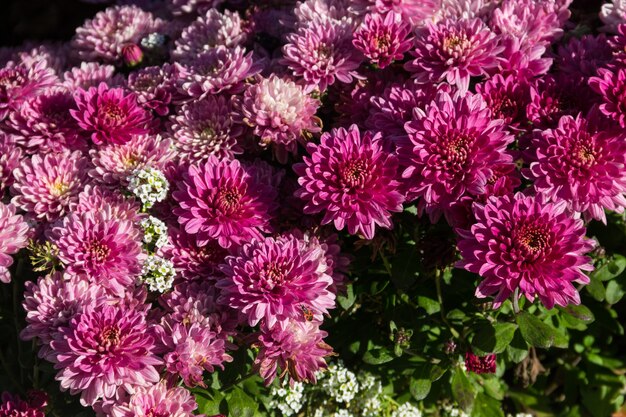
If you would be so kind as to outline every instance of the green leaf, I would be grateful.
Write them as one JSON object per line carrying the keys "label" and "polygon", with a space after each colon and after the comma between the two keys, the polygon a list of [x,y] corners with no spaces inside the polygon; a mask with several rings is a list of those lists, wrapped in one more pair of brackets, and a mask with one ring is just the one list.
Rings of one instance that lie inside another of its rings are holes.
{"label": "green leaf", "polygon": [[546,324],[536,317],[526,312],[522,312],[517,315],[517,321],[521,334],[526,341],[532,346],[543,348],[548,348],[553,345],[555,336],[555,330],[550,326]]}
{"label": "green leaf", "polygon": [[233,391],[228,398],[228,409],[229,415],[241,417],[253,417],[256,412],[258,408],[258,402],[249,396],[239,387],[235,387]]}
{"label": "green leaf", "polygon": [[623,284],[624,278],[623,280],[621,277],[616,279],[609,282],[606,287],[606,301],[610,304],[615,304],[621,300],[625,293],[625,289]]}
{"label": "green leaf", "polygon": [[363,357],[363,362],[373,365],[378,365],[386,363],[391,361],[396,357],[391,353],[390,353],[388,349],[384,348],[380,348],[376,349],[373,349],[365,353]]}
{"label": "green leaf", "polygon": [[420,307],[424,308],[429,315],[435,314],[440,312],[441,307],[438,301],[432,298],[421,295],[417,297],[417,303]]}
{"label": "green leaf", "polygon": [[198,405],[198,412],[202,414],[210,415],[214,415],[219,414],[227,411],[227,404],[224,395],[217,391],[210,393],[203,389],[197,388],[192,391],[195,397],[196,401]]}
{"label": "green leaf", "polygon": [[605,288],[601,280],[591,275],[589,284],[585,287],[587,291],[595,300],[600,301],[604,301],[606,292]]}
{"label": "green leaf", "polygon": [[337,300],[340,305],[344,310],[348,310],[354,303],[356,299],[356,297],[354,293],[353,285],[352,284],[348,284],[346,288],[346,295],[339,295],[337,296]]}
{"label": "green leaf", "polygon": [[453,374],[451,384],[451,388],[453,397],[465,412],[469,412],[473,406],[476,395],[476,391],[467,377],[464,371],[457,369]]}
{"label": "green leaf", "polygon": [[472,346],[476,348],[476,353],[483,355],[490,353],[502,353],[510,343],[514,336],[517,325],[513,323],[497,323],[495,324],[485,324],[479,327],[479,329],[472,340]]}
{"label": "green leaf", "polygon": [[626,268],[626,257],[616,254],[609,261],[597,269],[591,274],[592,278],[598,279],[601,281],[607,281],[612,279],[622,274]]}
{"label": "green leaf", "polygon": [[414,399],[418,401],[422,400],[427,397],[427,396],[430,391],[432,383],[430,379],[415,378],[411,378],[410,383],[410,392]]}
{"label": "green leaf", "polygon": [[479,393],[476,398],[475,404],[470,417],[504,417],[501,403],[497,400],[481,393]]}
{"label": "green leaf", "polygon": [[592,312],[586,306],[582,305],[570,305],[561,309],[569,315],[579,320],[588,324],[594,322],[595,318]]}

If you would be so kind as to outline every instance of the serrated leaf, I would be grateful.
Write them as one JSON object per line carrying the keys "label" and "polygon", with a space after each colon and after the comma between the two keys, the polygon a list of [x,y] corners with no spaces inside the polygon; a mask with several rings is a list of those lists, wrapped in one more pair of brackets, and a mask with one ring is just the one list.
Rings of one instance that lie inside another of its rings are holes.
{"label": "serrated leaf", "polygon": [[532,346],[543,348],[548,348],[553,345],[555,336],[555,330],[551,327],[536,317],[526,312],[522,312],[517,315],[517,321],[522,337]]}
{"label": "serrated leaf", "polygon": [[384,348],[380,348],[376,349],[373,349],[365,353],[363,357],[363,362],[373,365],[378,365],[386,363],[392,361],[395,357],[388,349]]}
{"label": "serrated leaf", "polygon": [[476,392],[474,388],[464,372],[458,368],[453,374],[451,384],[451,388],[454,399],[465,412],[470,412],[476,396]]}

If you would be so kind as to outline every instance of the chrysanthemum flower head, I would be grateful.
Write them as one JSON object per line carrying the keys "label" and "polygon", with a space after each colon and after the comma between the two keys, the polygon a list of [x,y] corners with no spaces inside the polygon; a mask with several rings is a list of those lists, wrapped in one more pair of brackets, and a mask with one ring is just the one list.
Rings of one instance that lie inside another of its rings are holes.
{"label": "chrysanthemum flower head", "polygon": [[14,181],[13,172],[21,163],[24,154],[21,148],[17,144],[13,135],[0,132],[0,194],[4,193],[6,188],[13,184]]}
{"label": "chrysanthemum flower head", "polygon": [[323,213],[322,224],[333,223],[339,231],[346,227],[351,234],[361,233],[367,239],[373,239],[375,227],[392,228],[391,213],[401,211],[404,198],[398,190],[398,162],[395,156],[385,150],[381,134],[368,132],[361,134],[357,126],[353,124],[348,130],[341,128],[323,134],[319,145],[309,143],[306,148],[310,156],[304,158],[304,162],[294,165],[294,169],[299,176],[298,182],[302,186],[295,194],[307,202],[304,209],[305,214]]}
{"label": "chrysanthemum flower head", "polygon": [[0,398],[0,417],[45,417],[44,409],[46,404],[44,403],[43,405],[34,403],[31,401],[24,401],[19,396],[11,394],[7,392],[3,392]]}
{"label": "chrysanthemum flower head", "polygon": [[124,79],[123,75],[115,74],[115,67],[112,65],[102,64],[95,62],[81,62],[80,66],[74,67],[70,69],[63,74],[63,85],[67,88],[73,91],[80,88],[86,90],[92,87],[96,87],[103,82],[111,86],[121,85]]}
{"label": "chrysanthemum flower head", "polygon": [[610,33],[617,33],[619,25],[626,23],[626,0],[612,0],[602,4],[599,15],[600,20],[604,23],[604,26],[600,29]]}
{"label": "chrysanthemum flower head", "polygon": [[501,74],[497,74],[484,83],[476,85],[476,92],[482,96],[491,111],[494,118],[503,120],[508,128],[512,130],[519,130],[525,127],[527,123],[526,114],[526,107],[530,101],[529,85],[522,79],[514,75],[509,75],[504,78]]}
{"label": "chrysanthemum flower head", "polygon": [[100,83],[98,87],[90,87],[87,91],[80,89],[75,93],[76,109],[70,110],[72,116],[83,130],[90,135],[94,144],[98,145],[111,143],[118,144],[123,144],[129,141],[133,135],[140,135],[148,133],[151,115],[138,105],[136,95],[132,93],[126,93],[122,88],[110,88],[106,83]]}
{"label": "chrysanthemum flower head", "polygon": [[161,66],[155,66],[143,68],[128,75],[127,87],[137,95],[137,102],[146,109],[153,110],[158,116],[166,116],[169,112],[169,105],[173,97],[176,93],[175,82],[177,75],[176,67],[168,64],[164,64]]}
{"label": "chrysanthemum flower head", "polygon": [[11,282],[11,276],[8,269],[13,263],[12,255],[16,253],[21,249],[27,246],[29,234],[29,227],[21,215],[16,215],[14,206],[10,204],[6,205],[0,201],[0,282],[7,283]]}
{"label": "chrysanthemum flower head", "polygon": [[436,11],[439,5],[439,0],[367,0],[371,3],[373,3],[373,10],[381,14],[393,13],[400,14],[403,21],[407,21],[414,25],[419,23],[431,17]]}
{"label": "chrysanthemum flower head", "polygon": [[394,61],[402,59],[404,55],[412,46],[411,26],[407,22],[403,21],[400,15],[390,12],[385,15],[373,14],[366,15],[365,19],[354,35],[353,44],[358,49],[368,58],[371,63],[376,65],[381,68],[385,68]]}
{"label": "chrysanthemum flower head", "polygon": [[498,43],[496,36],[481,20],[476,18],[455,21],[447,19],[437,24],[429,23],[427,33],[416,39],[415,49],[412,53],[415,58],[405,64],[405,68],[422,81],[436,82],[445,81],[457,87],[463,93],[468,90],[470,78],[484,75],[498,66],[498,55],[503,49]]}
{"label": "chrysanthemum flower head", "polygon": [[225,0],[173,0],[168,3],[169,8],[173,15],[178,16],[183,16],[188,14],[192,14],[196,13],[201,14],[207,12],[209,9],[216,8],[222,4]]}
{"label": "chrysanthemum flower head", "polygon": [[602,68],[598,70],[598,76],[589,79],[589,86],[597,93],[601,96],[601,101],[600,108],[601,112],[618,123],[622,128],[626,127],[626,68],[618,68],[611,70]]}
{"label": "chrysanthemum flower head", "polygon": [[138,387],[127,402],[120,404],[115,404],[110,411],[110,417],[166,416],[171,417],[194,417],[193,411],[197,409],[197,404],[191,393],[186,389],[182,387],[175,387],[169,388],[165,382],[160,382],[149,387]]}
{"label": "chrysanthemum flower head", "polygon": [[498,307],[517,290],[532,302],[537,296],[548,309],[557,305],[580,304],[580,297],[573,283],[589,283],[589,277],[583,272],[593,270],[590,258],[584,255],[594,247],[593,240],[585,238],[585,228],[581,219],[574,219],[567,209],[567,202],[547,203],[542,195],[528,196],[519,193],[514,196],[491,197],[485,205],[474,203],[473,210],[477,222],[468,230],[457,230],[460,236],[458,245],[462,258],[455,266],[479,274],[483,279],[476,290],[476,296],[482,298],[495,294],[494,309]]}
{"label": "chrysanthemum flower head", "polygon": [[[585,35],[580,38],[572,37],[567,44],[562,45],[558,47],[558,55],[556,58],[556,64],[559,70],[573,77],[590,77],[596,75],[599,68],[604,67],[607,63],[613,59],[613,49],[604,33],[596,36],[592,35]],[[626,38],[624,38],[624,45],[620,49],[624,54],[624,46],[626,46]],[[625,33],[626,35],[626,26],[624,26]]]}
{"label": "chrysanthemum flower head", "polygon": [[47,87],[53,86],[58,80],[53,71],[48,67],[44,61],[40,61],[29,65],[22,63],[16,63],[11,61],[0,69],[0,122],[8,116],[10,112],[15,111],[21,104],[37,95],[41,90]]}

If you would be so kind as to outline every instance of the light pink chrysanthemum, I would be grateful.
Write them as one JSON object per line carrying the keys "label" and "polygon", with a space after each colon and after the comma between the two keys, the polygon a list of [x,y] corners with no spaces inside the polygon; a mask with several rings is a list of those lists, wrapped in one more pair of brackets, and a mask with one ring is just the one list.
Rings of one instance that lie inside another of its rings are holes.
{"label": "light pink chrysanthemum", "polygon": [[278,321],[302,316],[304,307],[320,320],[329,309],[334,307],[335,296],[328,289],[333,283],[332,277],[328,275],[323,251],[319,247],[302,244],[293,236],[284,236],[277,238],[266,238],[244,245],[236,256],[229,256],[221,271],[226,275],[216,284],[222,291],[219,301],[246,314],[249,325],[254,326],[262,320],[271,328]]}
{"label": "light pink chrysanthemum", "polygon": [[193,396],[187,389],[180,387],[168,388],[164,382],[160,382],[150,387],[138,387],[128,401],[122,404],[115,404],[110,411],[110,417],[141,417],[145,416],[158,417],[194,417],[193,411],[197,409],[197,404]]}
{"label": "light pink chrysanthemum", "polygon": [[31,99],[35,96],[43,89],[54,85],[58,80],[53,71],[47,67],[44,61],[34,63],[31,67],[21,63],[17,64],[11,61],[7,65],[0,69],[0,121],[4,120],[11,111],[15,111],[22,103]]}
{"label": "light pink chrysanthemum", "polygon": [[198,164],[205,163],[212,154],[219,159],[232,159],[237,154],[241,154],[243,150],[238,142],[244,132],[244,126],[238,121],[238,117],[233,105],[233,101],[223,96],[216,96],[210,95],[200,100],[195,100],[180,107],[176,115],[170,118],[171,123],[169,127],[179,159],[188,163]]}
{"label": "light pink chrysanthemum", "polygon": [[100,211],[105,212],[112,218],[129,220],[135,223],[139,222],[144,214],[140,214],[141,206],[133,197],[127,197],[121,194],[121,190],[113,188],[108,188],[98,185],[87,185],[78,197],[78,201],[70,206],[71,213],[81,213],[93,211]]}
{"label": "light pink chrysanthemum", "polygon": [[70,205],[76,201],[78,195],[88,181],[87,170],[89,161],[78,151],[42,155],[36,154],[29,159],[23,160],[21,164],[14,172],[15,183],[11,186],[14,196],[11,202],[21,209],[32,214],[38,219],[45,220],[51,222],[66,214]]}
{"label": "light pink chrysanthemum", "polygon": [[87,91],[80,89],[75,93],[76,109],[69,112],[83,130],[89,133],[94,144],[98,145],[111,143],[116,144],[123,144],[129,141],[133,135],[140,135],[148,132],[148,126],[151,119],[151,115],[138,105],[136,95],[132,93],[126,94],[122,88],[110,88],[104,83],[100,83],[98,87],[90,87]]}
{"label": "light pink chrysanthemum", "polygon": [[352,31],[351,26],[334,23],[328,19],[324,21],[313,21],[308,25],[300,27],[296,32],[287,36],[288,43],[282,49],[284,58],[281,62],[287,66],[296,78],[301,78],[308,92],[318,87],[320,91],[324,91],[337,80],[343,83],[350,83],[355,78],[360,78],[357,70],[363,58],[361,54],[352,44]]}
{"label": "light pink chrysanthemum", "polygon": [[203,98],[210,94],[226,93],[235,94],[244,90],[244,80],[260,72],[262,68],[262,61],[254,61],[252,51],[246,54],[244,49],[238,46],[233,48],[220,46],[184,61],[178,68],[180,72],[178,86],[181,91],[194,98]]}
{"label": "light pink chrysanthemum", "polygon": [[167,320],[155,329],[166,353],[164,354],[165,368],[171,380],[175,382],[179,376],[187,387],[206,386],[203,375],[205,371],[214,372],[215,367],[223,369],[223,363],[232,361],[232,357],[225,353],[225,340],[217,335],[210,327],[206,327],[201,324],[195,323],[188,326]]}
{"label": "light pink chrysanthemum", "polygon": [[70,110],[75,108],[75,102],[71,92],[63,88],[49,88],[32,100],[24,102],[17,111],[12,113],[7,121],[7,126],[12,130],[17,141],[31,152],[37,151],[41,153],[52,152],[61,152],[65,150],[71,151],[86,148],[86,141],[81,135],[81,131],[76,122],[70,115]]}
{"label": "light pink chrysanthemum", "polygon": [[626,0],[611,0],[611,1],[604,3],[601,7],[599,15],[600,20],[604,23],[604,26],[600,28],[601,30],[612,33],[617,33],[619,25],[626,23]]}
{"label": "light pink chrysanthemum", "polygon": [[163,21],[154,18],[152,14],[134,5],[126,5],[122,6],[113,6],[96,14],[94,18],[85,22],[82,26],[76,29],[76,34],[72,42],[72,49],[82,61],[100,61],[110,64],[121,64],[123,60],[123,48],[129,45],[139,45],[142,38],[154,32],[161,32],[163,25]]}
{"label": "light pink chrysanthemum", "polygon": [[589,277],[582,272],[594,270],[590,258],[584,255],[594,247],[593,241],[586,238],[582,220],[573,218],[567,211],[567,202],[546,203],[542,196],[527,196],[519,193],[514,196],[491,197],[486,204],[475,203],[473,207],[476,223],[468,230],[457,230],[460,237],[458,245],[462,258],[455,266],[479,274],[483,279],[476,290],[476,297],[483,298],[496,293],[493,308],[497,308],[517,289],[531,301],[537,296],[548,309],[556,305],[565,306],[571,303],[580,304],[580,297],[572,282],[584,284],[589,283]]}
{"label": "light pink chrysanthemum", "polygon": [[403,158],[403,162],[406,167],[402,175],[406,182],[410,195],[421,198],[419,204],[420,210],[425,209],[434,223],[442,212],[447,215],[448,209],[464,195],[477,196],[484,193],[487,180],[491,177],[493,165],[511,161],[511,156],[505,153],[507,145],[514,140],[504,129],[504,124],[502,120],[492,118],[491,112],[480,95],[468,94],[464,96],[440,93],[434,101],[423,111],[416,112],[417,118],[406,125],[409,140],[404,143],[398,152]]}
{"label": "light pink chrysanthemum", "polygon": [[409,22],[414,25],[423,21],[431,17],[435,13],[439,6],[440,0],[367,0],[371,3],[373,3],[373,10],[380,14],[393,13],[400,14],[403,20]]}
{"label": "light pink chrysanthemum", "polygon": [[376,65],[381,68],[385,68],[394,61],[402,60],[404,55],[412,46],[411,26],[405,21],[403,21],[401,15],[392,12],[385,15],[375,14],[368,14],[358,30],[354,33],[353,45],[365,55],[371,63]]}
{"label": "light pink chrysanthemum", "polygon": [[173,192],[173,196],[178,202],[180,206],[173,209],[174,213],[187,233],[195,235],[199,246],[204,246],[216,238],[221,246],[227,248],[234,244],[239,245],[253,238],[261,238],[261,231],[269,231],[269,222],[277,205],[275,199],[277,193],[274,187],[258,180],[254,169],[246,169],[236,160],[219,160],[212,155],[203,166],[191,165],[183,181],[178,183],[178,191]]}
{"label": "light pink chrysanthemum", "polygon": [[598,77],[593,77],[589,79],[589,86],[597,93],[601,95],[602,101],[600,108],[602,113],[619,123],[622,128],[626,127],[626,68],[619,68],[614,71],[606,69],[598,69]]}
{"label": "light pink chrysanthemum", "polygon": [[51,348],[57,352],[55,367],[58,371],[56,378],[64,391],[69,389],[71,394],[81,393],[81,405],[92,405],[99,399],[113,398],[118,388],[132,393],[136,387],[147,387],[159,381],[159,375],[155,367],[163,362],[154,353],[155,348],[154,339],[146,322],[145,314],[139,309],[128,308],[121,305],[113,306],[105,305],[98,308],[89,308],[72,319],[69,326],[59,330],[63,337],[51,341]]}
{"label": "light pink chrysanthemum", "polygon": [[308,321],[291,319],[276,323],[277,325],[268,330],[264,325],[258,341],[260,349],[254,363],[267,386],[276,378],[278,370],[282,376],[288,373],[290,381],[303,381],[311,383],[316,383],[315,373],[327,367],[326,362],[324,358],[333,354],[332,348],[322,340],[328,333],[319,329],[319,323],[315,321]]}
{"label": "light pink chrysanthemum", "polygon": [[222,13],[215,9],[210,9],[205,15],[198,17],[198,19],[182,31],[180,38],[175,41],[175,48],[172,53],[172,57],[177,60],[183,60],[193,58],[204,52],[219,46],[223,46],[231,48],[242,44],[246,38],[246,33],[244,30],[243,23],[238,13],[226,10]]}
{"label": "light pink chrysanthemum", "polygon": [[425,82],[437,82],[444,81],[456,86],[463,93],[468,90],[470,78],[484,75],[498,66],[498,54],[504,49],[498,45],[496,35],[479,19],[453,21],[445,20],[437,24],[427,23],[428,33],[415,41],[415,49],[412,53],[415,59],[406,63],[405,67],[408,71],[413,72],[418,80]]}
{"label": "light pink chrysanthemum", "polygon": [[169,105],[176,93],[175,82],[178,75],[175,67],[166,63],[161,66],[155,66],[143,68],[136,72],[129,74],[128,78],[127,87],[137,95],[137,100],[140,105],[147,109],[152,110],[159,116],[166,116],[169,112]]}
{"label": "light pink chrysanthemum", "polygon": [[[67,64],[69,45],[63,42],[52,42],[44,41],[44,43],[28,41],[23,44],[23,50],[16,54],[16,61],[19,61],[29,67],[36,65],[41,62],[43,62],[47,68],[51,69],[56,75],[60,75]],[[32,46],[30,50],[28,45]]]}
{"label": "light pink chrysanthemum", "polygon": [[21,332],[19,337],[23,340],[29,340],[37,338],[41,346],[39,353],[40,357],[53,361],[56,354],[49,346],[50,342],[59,336],[59,328],[68,327],[72,318],[84,311],[87,306],[99,308],[108,300],[103,288],[98,285],[94,285],[83,278],[76,275],[57,273],[40,278],[36,283],[28,280],[25,284],[26,288],[24,294],[23,308],[26,312],[26,319],[27,325]]}
{"label": "light pink chrysanthemum", "polygon": [[103,82],[110,86],[121,85],[124,79],[122,75],[115,75],[115,67],[111,65],[102,64],[95,62],[82,62],[79,67],[74,67],[64,73],[63,78],[63,85],[73,91],[80,88],[86,90],[91,87],[96,87]]}
{"label": "light pink chrysanthemum", "polygon": [[431,19],[434,22],[438,22],[447,19],[459,20],[465,18],[469,19],[476,18],[480,18],[486,21],[493,11],[498,5],[498,2],[487,0],[442,0],[437,3],[439,3],[439,8]]}
{"label": "light pink chrysanthemum", "polygon": [[[244,94],[242,109],[245,123],[254,129],[254,134],[259,137],[262,146],[266,146],[270,143],[274,143],[280,150],[295,153],[297,146],[297,141],[306,132],[319,132],[321,121],[315,115],[320,104],[319,100],[314,99],[304,92],[303,88],[291,81],[273,75],[249,87]],[[282,155],[281,161],[285,161],[287,155]]]}
{"label": "light pink chrysanthemum", "polygon": [[103,286],[113,294],[120,296],[134,287],[136,278],[140,274],[142,258],[140,233],[130,220],[112,218],[108,211],[96,211],[70,215],[65,218],[62,224],[54,228],[51,233],[52,240],[58,247],[60,261],[66,266],[66,271],[73,274],[84,275],[91,281]]}
{"label": "light pink chrysanthemum", "polygon": [[178,16],[188,14],[196,13],[201,14],[209,10],[209,9],[216,8],[222,4],[225,0],[172,0],[168,2],[168,6],[171,11],[173,15]]}
{"label": "light pink chrysanthemum", "polygon": [[350,0],[305,0],[297,2],[295,6],[291,7],[290,11],[293,15],[285,16],[281,19],[281,23],[291,27],[300,27],[309,25],[313,23],[319,23],[325,21],[329,21],[333,24],[340,24],[350,26],[352,29],[358,26],[359,15],[365,13],[361,10],[354,10],[352,6],[354,2]]}
{"label": "light pink chrysanthemum", "polygon": [[14,180],[13,173],[21,163],[23,156],[23,150],[17,146],[15,139],[12,135],[0,132],[0,195],[3,195],[6,188],[13,184]]}
{"label": "light pink chrysanthemum", "polygon": [[157,135],[138,136],[134,136],[127,142],[121,145],[112,143],[90,150],[90,154],[94,168],[88,172],[91,177],[104,184],[118,184],[127,185],[128,177],[134,170],[149,167],[157,169],[162,169],[168,161],[173,158],[174,153],[171,148],[172,140],[164,139]]}
{"label": "light pink chrysanthemum", "polygon": [[29,234],[29,227],[21,215],[16,215],[14,206],[10,204],[6,205],[0,201],[0,282],[7,283],[11,282],[11,276],[8,269],[13,263],[12,255],[16,253],[21,249],[27,246]]}
{"label": "light pink chrysanthemum", "polygon": [[46,404],[37,404],[32,401],[25,401],[16,395],[12,395],[7,392],[3,392],[0,398],[1,401],[0,406],[0,417],[45,417],[45,413],[43,409]]}
{"label": "light pink chrysanthemum", "polygon": [[604,209],[623,212],[626,205],[626,143],[621,135],[608,131],[596,131],[585,118],[579,117],[564,116],[560,120],[557,128],[537,133],[532,142],[529,168],[523,171],[526,177],[534,181],[534,188],[554,202],[565,201],[569,209],[584,214],[585,219],[594,219],[606,222]]}
{"label": "light pink chrysanthemum", "polygon": [[322,225],[333,222],[338,231],[346,226],[350,234],[362,233],[366,239],[373,239],[376,226],[391,229],[392,225],[390,218],[392,212],[402,211],[403,197],[399,190],[397,157],[384,150],[381,133],[365,132],[362,136],[355,124],[347,130],[342,128],[336,129],[322,135],[320,145],[309,143],[306,148],[311,157],[304,157],[304,162],[294,165],[293,169],[299,176],[298,182],[302,186],[295,194],[307,202],[304,208],[305,214],[323,213]]}

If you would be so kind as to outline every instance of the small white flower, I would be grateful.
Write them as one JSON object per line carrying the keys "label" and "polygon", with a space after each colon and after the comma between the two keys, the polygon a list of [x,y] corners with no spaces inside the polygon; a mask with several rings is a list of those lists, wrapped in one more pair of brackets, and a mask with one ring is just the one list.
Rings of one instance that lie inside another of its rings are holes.
{"label": "small white flower", "polygon": [[128,188],[131,192],[141,200],[145,208],[150,209],[154,204],[154,203],[163,201],[167,196],[169,185],[163,173],[156,169],[148,167],[146,168],[134,170],[128,178],[129,183]]}
{"label": "small white flower", "polygon": [[148,255],[142,267],[142,272],[141,279],[148,287],[150,291],[164,292],[171,289],[175,276],[175,271],[173,263],[171,261],[155,255]]}
{"label": "small white flower", "polygon": [[304,389],[304,384],[300,382],[295,382],[293,387],[273,387],[271,391],[273,398],[270,404],[272,408],[277,408],[281,411],[282,415],[286,417],[294,415],[303,407]]}
{"label": "small white flower", "polygon": [[143,239],[144,243],[149,244],[153,243],[156,248],[159,248],[163,246],[168,242],[167,227],[165,223],[159,219],[153,216],[148,216],[150,217],[145,218],[140,221],[140,225],[144,231],[144,235]]}
{"label": "small white flower", "polygon": [[154,32],[141,39],[141,46],[147,49],[153,49],[165,45],[165,36],[159,33]]}
{"label": "small white flower", "polygon": [[392,413],[392,417],[422,417],[421,411],[410,403],[406,402],[397,409]]}
{"label": "small white flower", "polygon": [[340,360],[337,364],[333,364],[329,366],[324,379],[321,384],[324,391],[334,399],[337,403],[349,403],[356,395],[359,390],[359,384],[356,375],[345,367]]}

